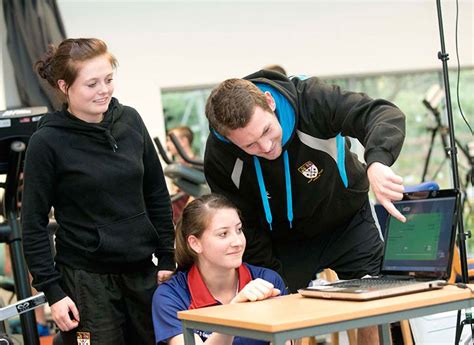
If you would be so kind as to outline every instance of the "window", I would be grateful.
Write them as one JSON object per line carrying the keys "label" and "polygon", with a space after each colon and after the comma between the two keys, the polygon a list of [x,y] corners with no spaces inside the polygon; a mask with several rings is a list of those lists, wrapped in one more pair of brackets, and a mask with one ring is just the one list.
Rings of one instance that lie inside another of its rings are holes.
{"label": "window", "polygon": [[[422,102],[428,90],[434,85],[443,85],[442,73],[438,70],[360,76],[323,78],[326,82],[339,85],[344,89],[366,93],[374,98],[384,98],[395,104],[406,114],[407,126],[405,143],[399,158],[393,168],[397,174],[403,176],[407,185],[420,183],[426,166],[425,180],[434,180],[443,188],[452,187],[452,177],[449,157],[442,143],[443,135],[449,145],[449,135],[444,128],[438,128],[433,142],[429,164],[427,160],[432,134],[437,125],[435,116]],[[203,86],[194,88],[163,90],[163,103],[167,129],[179,125],[189,125],[195,134],[194,149],[202,157],[208,132],[208,126],[204,111],[206,100],[213,86]],[[467,157],[463,152],[468,152],[467,146],[470,142],[474,146],[474,139],[461,117],[457,102],[457,74],[454,69],[450,74],[450,82],[452,107],[458,150],[458,160],[459,174],[462,188],[467,191],[468,197],[465,202],[464,215],[466,219],[466,230],[474,226],[474,201],[473,172],[474,157]],[[467,68],[460,71],[460,101],[465,116],[474,127],[474,68]],[[447,126],[444,98],[439,107],[443,127]],[[474,239],[470,245],[474,251]]]}

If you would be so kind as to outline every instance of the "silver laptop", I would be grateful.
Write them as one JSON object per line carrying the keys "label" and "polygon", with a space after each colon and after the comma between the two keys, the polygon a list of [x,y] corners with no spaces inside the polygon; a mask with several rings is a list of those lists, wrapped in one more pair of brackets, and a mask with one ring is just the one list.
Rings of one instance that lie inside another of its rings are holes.
{"label": "silver laptop", "polygon": [[458,193],[453,190],[439,190],[419,192],[405,193],[403,200],[394,203],[395,207],[408,219],[405,224],[392,217],[383,214],[383,208],[378,207],[378,218],[384,233],[385,245],[381,271],[380,275],[376,277],[340,281],[326,285],[308,287],[297,291],[302,295],[308,297],[326,298],[350,300],[367,300],[440,288],[444,286],[450,274],[456,233],[456,226],[458,198]]}

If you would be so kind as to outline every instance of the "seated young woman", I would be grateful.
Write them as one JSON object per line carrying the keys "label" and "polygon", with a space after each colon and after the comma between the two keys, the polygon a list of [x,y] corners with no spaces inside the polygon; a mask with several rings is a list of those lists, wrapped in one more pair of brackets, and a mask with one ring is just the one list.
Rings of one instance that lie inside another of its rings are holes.
{"label": "seated young woman", "polygon": [[[258,301],[287,293],[283,280],[276,272],[269,269],[254,266],[241,262],[246,244],[238,209],[225,197],[215,194],[211,194],[196,199],[187,205],[176,228],[176,245],[175,256],[178,267],[174,275],[158,287],[153,298],[152,309],[156,344],[184,345],[181,322],[177,317],[178,311],[200,308],[215,305]],[[234,344],[247,345],[268,344],[268,342],[203,331],[195,331],[196,344],[211,344],[227,345]]]}

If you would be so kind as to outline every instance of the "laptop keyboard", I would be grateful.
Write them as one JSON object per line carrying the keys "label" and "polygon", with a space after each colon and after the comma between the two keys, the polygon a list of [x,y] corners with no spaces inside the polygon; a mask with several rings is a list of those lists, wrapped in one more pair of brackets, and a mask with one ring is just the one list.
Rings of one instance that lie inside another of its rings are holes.
{"label": "laptop keyboard", "polygon": [[331,286],[334,286],[342,288],[361,287],[375,287],[373,286],[380,287],[390,287],[405,286],[411,284],[419,283],[419,281],[412,279],[413,280],[408,279],[404,279],[398,280],[394,279],[374,278],[365,278],[363,279],[357,279],[346,281],[331,283]]}

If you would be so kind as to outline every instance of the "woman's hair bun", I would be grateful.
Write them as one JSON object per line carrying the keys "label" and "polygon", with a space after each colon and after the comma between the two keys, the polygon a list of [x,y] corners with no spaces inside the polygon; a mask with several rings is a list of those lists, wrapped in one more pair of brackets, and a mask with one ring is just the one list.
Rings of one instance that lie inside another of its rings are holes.
{"label": "woman's hair bun", "polygon": [[53,58],[54,58],[57,48],[53,45],[52,44],[48,46],[48,49],[44,55],[34,64],[34,68],[40,77],[48,81],[49,84],[54,87],[55,85],[54,80],[53,80],[51,71]]}

